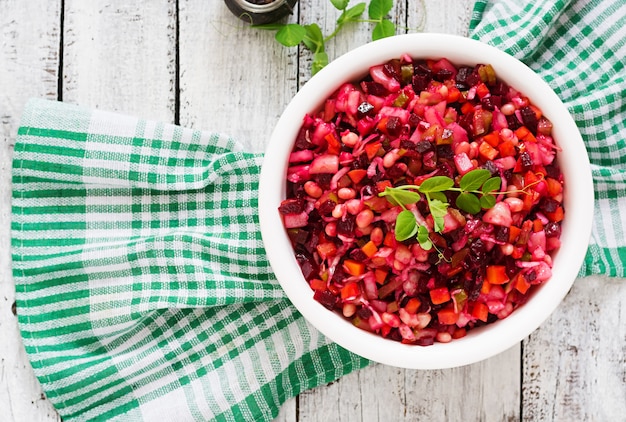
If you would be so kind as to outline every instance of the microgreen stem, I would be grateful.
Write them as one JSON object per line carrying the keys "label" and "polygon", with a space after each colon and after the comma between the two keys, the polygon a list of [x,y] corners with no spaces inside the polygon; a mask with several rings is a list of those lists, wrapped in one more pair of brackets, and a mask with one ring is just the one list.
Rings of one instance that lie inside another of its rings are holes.
{"label": "microgreen stem", "polygon": [[[386,188],[379,196],[383,197],[388,196],[395,203],[401,206],[404,214],[403,219],[396,219],[396,236],[401,233],[399,240],[405,240],[419,232],[419,227],[411,218],[407,218],[406,205],[417,203],[422,197],[426,199],[433,220],[434,232],[442,232],[445,225],[444,217],[448,212],[448,199],[443,192],[447,191],[460,192],[455,205],[460,209],[471,214],[476,214],[482,210],[492,208],[496,202],[495,195],[518,193],[528,194],[528,189],[544,180],[542,174],[536,174],[538,180],[528,184],[522,189],[499,191],[502,179],[497,176],[493,177],[487,169],[475,169],[466,173],[459,181],[459,187],[455,186],[454,180],[446,176],[435,176],[427,179],[419,185],[412,184]],[[430,249],[430,240],[422,233],[421,238],[418,234],[418,240],[425,249]]]}

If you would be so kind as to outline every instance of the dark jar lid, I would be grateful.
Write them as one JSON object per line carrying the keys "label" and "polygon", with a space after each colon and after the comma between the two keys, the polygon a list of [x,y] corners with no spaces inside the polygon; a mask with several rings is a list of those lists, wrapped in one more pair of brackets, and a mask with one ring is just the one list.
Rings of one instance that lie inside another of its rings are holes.
{"label": "dark jar lid", "polygon": [[257,25],[267,23],[274,22],[293,12],[294,7],[298,0],[224,0],[228,8],[235,16],[248,23]]}

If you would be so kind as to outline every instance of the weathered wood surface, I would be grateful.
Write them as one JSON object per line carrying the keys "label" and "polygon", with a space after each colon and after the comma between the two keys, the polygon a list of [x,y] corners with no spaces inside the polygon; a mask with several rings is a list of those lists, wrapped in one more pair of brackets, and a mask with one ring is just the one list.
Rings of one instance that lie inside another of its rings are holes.
{"label": "weathered wood surface", "polygon": [[46,400],[29,364],[20,338],[15,316],[12,309],[15,298],[15,291],[11,273],[10,248],[11,161],[15,135],[19,122],[20,113],[28,97],[32,96],[56,99],[58,91],[58,67],[61,23],[60,14],[60,1],[42,0],[23,2],[19,0],[0,0],[0,70],[0,283],[0,420],[11,422],[16,421],[51,422],[59,419],[52,405]]}
{"label": "weathered wood surface", "polygon": [[[59,421],[58,415],[43,395],[24,354],[13,312],[14,288],[10,268],[10,171],[11,153],[22,107],[29,96],[46,97],[231,134],[253,151],[263,150],[279,114],[299,87],[310,78],[310,53],[276,44],[271,33],[249,29],[230,14],[222,1],[212,0],[54,1],[0,0],[0,115],[2,144],[0,166],[0,421]],[[563,304],[544,325],[521,344],[489,360],[461,368],[437,371],[415,371],[375,365],[287,401],[276,421],[324,421],[501,420],[609,421],[626,420],[626,281],[596,277],[578,280]],[[399,26],[427,31],[466,34],[472,0],[396,1],[392,16]],[[338,14],[326,0],[301,0],[297,12],[288,20],[319,24],[327,34]],[[326,47],[331,59],[369,40],[371,28],[364,24],[349,26]]]}

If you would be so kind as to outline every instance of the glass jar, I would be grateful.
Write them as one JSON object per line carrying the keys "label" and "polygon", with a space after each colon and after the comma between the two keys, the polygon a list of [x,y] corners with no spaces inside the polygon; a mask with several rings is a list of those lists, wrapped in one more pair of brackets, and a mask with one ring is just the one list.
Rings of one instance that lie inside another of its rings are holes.
{"label": "glass jar", "polygon": [[226,5],[233,14],[244,21],[255,25],[274,22],[293,12],[293,9],[298,0],[225,0]]}

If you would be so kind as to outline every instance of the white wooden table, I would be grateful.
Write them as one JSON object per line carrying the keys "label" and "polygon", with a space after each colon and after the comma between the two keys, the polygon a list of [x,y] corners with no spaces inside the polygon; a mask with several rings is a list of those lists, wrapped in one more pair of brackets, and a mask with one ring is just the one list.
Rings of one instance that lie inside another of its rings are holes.
{"label": "white wooden table", "polygon": [[[36,381],[22,347],[13,306],[15,297],[10,262],[10,241],[11,155],[21,111],[28,97],[44,97],[166,121],[197,128],[226,132],[240,139],[253,151],[262,151],[276,120],[294,93],[308,79],[311,57],[307,52],[278,45],[269,33],[250,29],[233,17],[221,0],[0,0],[0,165],[0,421],[56,421],[61,420]],[[563,421],[625,421],[626,413],[626,280],[595,277],[577,280],[567,298],[548,321],[522,343],[487,361],[462,368],[436,371],[416,371],[376,365],[291,399],[282,408],[279,421],[411,421],[415,420],[484,421],[546,420]],[[466,34],[472,0],[396,0],[392,18],[400,25],[430,31]],[[328,0],[301,0],[297,12],[289,21],[317,22],[327,34],[338,16]],[[326,47],[331,58],[369,41],[371,29],[366,23],[349,27]]]}

